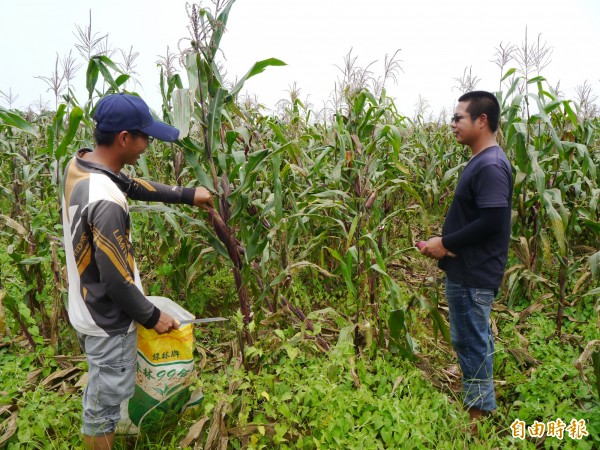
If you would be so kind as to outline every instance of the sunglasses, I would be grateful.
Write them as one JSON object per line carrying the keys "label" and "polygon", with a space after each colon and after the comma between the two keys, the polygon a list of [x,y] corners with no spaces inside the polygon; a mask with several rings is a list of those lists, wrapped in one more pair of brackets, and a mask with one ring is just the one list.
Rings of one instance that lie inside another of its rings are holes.
{"label": "sunglasses", "polygon": [[148,135],[138,130],[131,130],[127,132],[134,136],[137,136],[145,138],[148,142],[148,144],[152,143],[154,141],[154,137]]}
{"label": "sunglasses", "polygon": [[450,120],[451,123],[456,123],[458,122],[465,117],[467,116],[463,115],[458,115],[456,114],[452,116]]}

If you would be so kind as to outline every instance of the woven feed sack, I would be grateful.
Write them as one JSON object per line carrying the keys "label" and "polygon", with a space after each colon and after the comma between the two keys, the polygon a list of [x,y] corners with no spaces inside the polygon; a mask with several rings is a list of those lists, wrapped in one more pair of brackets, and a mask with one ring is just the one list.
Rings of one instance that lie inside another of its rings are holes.
{"label": "woven feed sack", "polygon": [[[199,404],[203,395],[198,391],[192,392],[189,387],[195,375],[193,356],[194,341],[193,326],[189,324],[160,336],[153,330],[138,326],[138,342],[135,392],[132,398],[121,404],[121,421],[118,428],[119,433],[136,434],[140,431],[151,432],[172,424],[178,420],[179,414],[189,407]],[[178,320],[193,319],[193,315],[168,298],[148,296],[149,300],[160,309]]]}

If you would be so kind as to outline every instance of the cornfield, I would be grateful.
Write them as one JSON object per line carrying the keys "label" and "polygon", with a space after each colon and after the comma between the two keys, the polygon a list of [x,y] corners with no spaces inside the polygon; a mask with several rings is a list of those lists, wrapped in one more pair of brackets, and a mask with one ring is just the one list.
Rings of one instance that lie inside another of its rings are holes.
{"label": "cornfield", "polygon": [[[456,375],[436,364],[451,356],[446,306],[441,289],[441,274],[413,247],[416,241],[438,234],[456,183],[470,154],[456,142],[448,124],[403,116],[384,90],[346,89],[336,109],[319,118],[293,93],[277,114],[265,114],[259,106],[238,97],[246,80],[285,63],[272,57],[255,63],[235,84],[228,83],[216,56],[233,1],[214,13],[193,7],[189,13],[194,41],[181,57],[185,74],[163,70],[159,82],[163,103],[158,117],[183,131],[174,144],[155,142],[127,174],[174,185],[207,187],[216,199],[215,208],[206,212],[154,204],[132,204],[134,245],[148,294],[169,296],[196,315],[228,315],[231,323],[197,334],[204,373],[236,373],[227,380],[210,379],[226,386],[195,416],[187,416],[186,430],[193,421],[201,431],[180,445],[319,448],[347,444],[322,416],[312,424],[290,419],[288,403],[300,393],[280,394],[277,412],[268,412],[279,382],[320,375],[307,361],[320,361],[331,381],[347,375],[352,390],[380,389],[367,381],[369,373],[381,376],[404,396],[415,373],[425,373],[429,388],[451,396]],[[541,363],[519,331],[535,326],[534,317],[544,317],[544,346],[570,349],[578,357],[574,370],[563,378],[579,380],[568,411],[586,419],[590,436],[576,444],[593,446],[600,430],[599,405],[600,247],[600,118],[584,117],[579,104],[556,93],[546,78],[506,69],[496,95],[502,107],[498,138],[513,166],[515,184],[511,244],[504,284],[494,307],[496,334],[502,336],[501,321],[524,340],[505,341],[506,352],[496,359],[530,374]],[[1,351],[26,348],[32,358],[30,383],[0,402],[9,449],[24,443],[42,449],[40,436],[25,440],[22,421],[17,422],[21,395],[33,390],[37,377],[80,364],[78,344],[66,315],[67,293],[59,209],[61,179],[66,163],[78,148],[93,147],[93,112],[98,100],[106,94],[123,91],[129,75],[106,55],[90,57],[86,73],[87,99],[64,95],[56,109],[31,118],[16,110],[0,109],[1,245],[0,313]],[[376,406],[365,420],[373,426],[371,435],[356,424],[345,431],[347,436],[369,436],[368,447],[395,447],[417,433],[394,422],[374,425]],[[555,400],[537,398],[554,405],[554,411],[525,410],[524,400],[513,393],[505,393],[500,402],[507,411],[500,428],[506,429],[514,417],[547,420],[562,413]],[[409,375],[391,376],[382,361],[399,361]],[[283,360],[305,360],[306,372],[285,372]],[[41,434],[59,439],[61,424],[49,424]],[[496,445],[502,446],[503,433],[492,430]],[[76,395],[66,382],[61,395]],[[433,445],[425,437],[416,447]],[[267,366],[281,366],[275,376]],[[456,435],[443,442],[463,442]],[[246,391],[256,384],[265,391]],[[243,392],[254,399],[245,404]]]}

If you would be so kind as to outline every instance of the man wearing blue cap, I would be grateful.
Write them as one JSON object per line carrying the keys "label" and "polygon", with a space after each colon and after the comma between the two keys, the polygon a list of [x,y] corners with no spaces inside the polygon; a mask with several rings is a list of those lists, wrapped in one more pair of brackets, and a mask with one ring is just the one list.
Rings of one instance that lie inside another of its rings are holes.
{"label": "man wearing blue cap", "polygon": [[190,188],[174,187],[126,176],[120,170],[127,164],[135,164],[153,137],[168,142],[176,141],[180,132],[170,125],[154,120],[147,105],[141,98],[126,94],[115,94],[104,97],[97,105],[95,115],[96,127],[94,133],[95,149],[80,149],[69,163],[64,176],[62,206],[64,237],[69,286],[69,317],[88,359],[89,377],[83,396],[83,431],[87,448],[101,449],[112,448],[116,425],[120,418],[120,404],[133,395],[136,371],[137,323],[162,335],[179,327],[177,320],[154,306],[144,295],[130,240],[131,223],[127,199],[168,203],[180,203],[208,208],[212,205],[212,197],[206,188]]}

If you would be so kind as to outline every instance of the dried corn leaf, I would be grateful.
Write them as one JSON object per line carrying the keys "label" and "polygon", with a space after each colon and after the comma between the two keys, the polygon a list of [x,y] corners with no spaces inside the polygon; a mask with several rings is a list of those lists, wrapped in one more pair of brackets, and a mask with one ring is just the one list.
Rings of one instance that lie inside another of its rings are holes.
{"label": "dried corn leaf", "polygon": [[531,304],[519,314],[519,319],[518,323],[524,323],[528,317],[532,314],[541,310],[545,307],[544,301],[553,297],[553,294],[547,293],[538,298],[536,301]]}
{"label": "dried corn leaf", "polygon": [[3,433],[0,437],[0,447],[2,447],[15,433],[17,429],[17,420],[18,412],[14,411],[9,418],[5,419],[0,426],[0,431],[3,431]]}
{"label": "dried corn leaf", "polygon": [[44,379],[40,384],[47,390],[52,390],[56,389],[60,387],[63,381],[67,380],[69,381],[73,379],[82,369],[78,367],[71,367],[69,368],[60,370],[55,372]]}
{"label": "dried corn leaf", "polygon": [[404,377],[403,376],[399,376],[395,381],[391,392],[390,396],[393,396],[395,391],[402,382],[404,379]]}
{"label": "dried corn leaf", "polygon": [[[0,416],[6,413],[16,410],[16,406],[11,404],[12,405],[8,405],[0,406]],[[8,395],[6,392],[4,395]]]}
{"label": "dried corn leaf", "polygon": [[462,379],[460,367],[456,364],[450,366],[445,369],[441,369],[441,374],[446,378],[447,386],[444,386],[449,390],[454,393],[459,393],[462,389]]}
{"label": "dried corn leaf", "polygon": [[195,441],[199,438],[203,430],[205,424],[208,420],[207,416],[201,419],[192,425],[188,431],[187,435],[179,443],[180,447],[184,448],[191,445]]}
{"label": "dried corn leaf", "polygon": [[499,336],[499,333],[496,320],[493,318],[491,318],[491,326],[493,335],[496,340]]}
{"label": "dried corn leaf", "polygon": [[196,350],[202,357],[201,361],[198,364],[198,366],[199,370],[203,370],[206,365],[207,361],[207,356],[206,352],[202,347],[198,346],[196,346]]}
{"label": "dried corn leaf", "polygon": [[352,377],[354,386],[357,388],[360,388],[361,386],[360,380],[353,366],[350,370],[350,373]]}
{"label": "dried corn leaf", "polygon": [[588,359],[590,359],[593,352],[596,347],[600,347],[600,340],[592,340],[586,344],[586,346],[580,357],[576,360],[574,364],[577,369],[581,372],[583,372],[583,368]]}
{"label": "dried corn leaf", "polygon": [[224,423],[222,424],[224,416],[226,412],[228,406],[226,401],[220,401],[215,408],[213,414],[211,425],[208,432],[208,436],[203,450],[209,450],[215,448],[219,445],[217,443],[220,439],[222,437],[223,433],[227,433]]}
{"label": "dried corn leaf", "polygon": [[530,265],[531,257],[530,251],[529,244],[525,237],[521,236],[517,244],[516,242],[513,247],[514,252],[517,257],[522,264],[528,266]]}
{"label": "dried corn leaf", "polygon": [[516,360],[519,365],[524,365],[529,367],[534,366],[541,364],[541,362],[533,357],[526,351],[522,349],[512,349],[508,348],[507,350]]}
{"label": "dried corn leaf", "polygon": [[449,374],[452,378],[460,378],[461,376],[461,370],[459,365],[457,364],[453,364],[444,369],[442,369],[445,373]]}
{"label": "dried corn leaf", "polygon": [[562,316],[572,322],[577,323],[588,323],[588,320],[583,320],[577,319],[572,316],[564,314],[566,315]]}
{"label": "dried corn leaf", "polygon": [[74,356],[60,355],[56,355],[52,358],[54,359],[58,362],[63,363],[69,363],[72,365],[77,363],[86,361],[86,357],[84,356]]}
{"label": "dried corn leaf", "polygon": [[516,330],[514,330],[514,333],[517,337],[521,346],[524,348],[526,348],[529,346],[529,342],[527,338],[526,338],[520,333]]}
{"label": "dried corn leaf", "polygon": [[3,214],[0,214],[0,218],[4,219],[6,223],[7,226],[13,229],[19,234],[24,237],[28,236],[27,235],[27,230],[20,224],[11,218]]}
{"label": "dried corn leaf", "polygon": [[561,338],[562,341],[571,343],[572,345],[579,346],[584,337],[580,335],[569,334],[567,333],[562,333]]}
{"label": "dried corn leaf", "polygon": [[591,272],[584,272],[581,276],[577,281],[572,291],[572,295],[574,295],[578,293],[580,289],[584,286],[587,280],[591,275]]}
{"label": "dried corn leaf", "polygon": [[43,370],[42,368],[38,368],[28,373],[27,378],[27,384],[35,384]]}
{"label": "dried corn leaf", "polygon": [[74,386],[74,387],[79,388],[85,387],[87,383],[89,375],[89,373],[88,372],[84,372],[80,378]]}
{"label": "dried corn leaf", "polygon": [[243,426],[233,428],[228,430],[228,435],[236,438],[240,438],[258,434],[270,436],[275,435],[274,424],[264,424],[256,425],[252,424],[248,424]]}
{"label": "dried corn leaf", "polygon": [[511,310],[505,305],[495,302],[494,302],[492,306],[492,310],[493,310],[500,313],[506,313],[510,315],[515,318],[519,317],[519,314]]}

